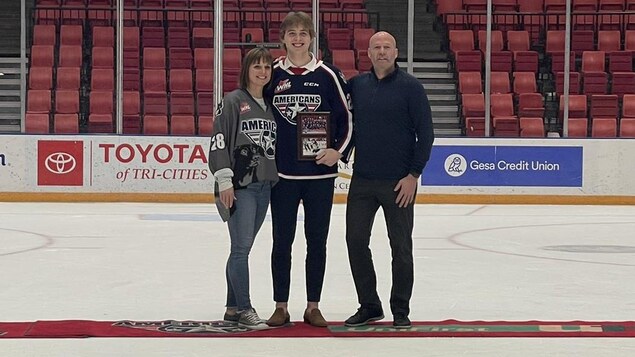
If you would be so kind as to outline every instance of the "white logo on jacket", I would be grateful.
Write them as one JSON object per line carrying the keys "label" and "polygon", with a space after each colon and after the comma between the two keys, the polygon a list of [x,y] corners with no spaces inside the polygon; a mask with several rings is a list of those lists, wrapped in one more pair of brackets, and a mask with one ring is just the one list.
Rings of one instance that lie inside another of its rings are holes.
{"label": "white logo on jacket", "polygon": [[285,79],[281,81],[280,81],[276,87],[274,91],[275,94],[291,89],[291,82],[288,80],[290,79]]}
{"label": "white logo on jacket", "polygon": [[251,111],[251,109],[250,105],[246,102],[241,102],[240,105],[240,114],[244,114],[250,111]]}
{"label": "white logo on jacket", "polygon": [[283,117],[290,123],[294,125],[296,124],[295,118],[297,113],[305,111],[316,111],[321,104],[321,96],[317,94],[297,94],[293,95],[275,95],[273,99],[273,104],[280,114]]}

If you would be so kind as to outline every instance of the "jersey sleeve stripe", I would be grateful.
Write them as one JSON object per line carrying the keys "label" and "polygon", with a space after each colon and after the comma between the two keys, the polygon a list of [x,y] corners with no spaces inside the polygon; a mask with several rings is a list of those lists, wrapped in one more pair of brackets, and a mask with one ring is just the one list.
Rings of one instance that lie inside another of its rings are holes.
{"label": "jersey sleeve stripe", "polygon": [[352,134],[352,114],[348,106],[348,102],[345,94],[337,74],[330,68],[323,64],[321,66],[326,72],[330,74],[333,79],[339,95],[339,99],[341,102],[341,104],[345,109],[347,117],[346,124],[346,133],[338,149],[341,154],[351,142]]}

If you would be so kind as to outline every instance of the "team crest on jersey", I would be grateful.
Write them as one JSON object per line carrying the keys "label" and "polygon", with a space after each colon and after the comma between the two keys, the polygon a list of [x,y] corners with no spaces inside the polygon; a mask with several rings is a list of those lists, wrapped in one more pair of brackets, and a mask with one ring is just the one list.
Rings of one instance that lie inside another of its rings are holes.
{"label": "team crest on jersey", "polygon": [[251,139],[252,142],[263,149],[265,156],[270,159],[273,159],[275,155],[275,147],[277,126],[275,122],[259,119],[249,119],[241,122],[241,132]]}
{"label": "team crest on jersey", "polygon": [[316,111],[321,103],[321,96],[318,94],[296,94],[294,95],[276,95],[273,99],[273,104],[280,114],[282,116],[289,122],[295,125],[295,118],[297,113],[305,111]]}
{"label": "team crest on jersey", "polygon": [[275,94],[291,89],[291,83],[289,79],[284,79],[279,82],[274,91],[274,95]]}
{"label": "team crest on jersey", "polygon": [[251,111],[250,105],[246,102],[241,102],[240,105],[240,114],[244,114],[250,111]]}

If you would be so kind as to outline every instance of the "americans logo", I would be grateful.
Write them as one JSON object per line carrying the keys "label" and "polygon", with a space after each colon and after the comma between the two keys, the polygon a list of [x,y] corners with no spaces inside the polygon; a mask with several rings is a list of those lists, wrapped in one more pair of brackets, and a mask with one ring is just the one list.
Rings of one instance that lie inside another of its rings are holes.
{"label": "americans logo", "polygon": [[276,123],[260,119],[253,119],[241,122],[241,131],[250,138],[252,142],[262,148],[266,157],[270,159],[274,158],[275,152],[276,133],[277,129]]}
{"label": "americans logo", "polygon": [[297,113],[305,111],[316,111],[321,104],[321,96],[318,94],[300,94],[296,95],[275,95],[273,99],[273,104],[280,114],[282,116],[290,123],[294,125],[296,124],[295,118]]}

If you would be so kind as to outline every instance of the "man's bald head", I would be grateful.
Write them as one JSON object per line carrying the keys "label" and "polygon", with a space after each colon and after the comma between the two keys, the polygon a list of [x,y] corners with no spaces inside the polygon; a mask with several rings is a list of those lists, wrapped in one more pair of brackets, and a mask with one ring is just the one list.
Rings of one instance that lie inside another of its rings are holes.
{"label": "man's bald head", "polygon": [[396,47],[396,39],[389,33],[384,31],[380,31],[371,36],[369,43],[368,55],[373,65],[373,68],[377,77],[381,79],[390,73],[395,69],[395,61],[398,54],[398,50]]}
{"label": "man's bald head", "polygon": [[394,37],[389,33],[384,31],[380,31],[371,36],[371,37],[369,41],[369,48],[372,47],[373,42],[379,41],[381,40],[390,41],[395,49],[396,47],[396,41]]}

